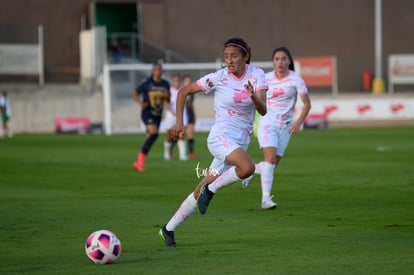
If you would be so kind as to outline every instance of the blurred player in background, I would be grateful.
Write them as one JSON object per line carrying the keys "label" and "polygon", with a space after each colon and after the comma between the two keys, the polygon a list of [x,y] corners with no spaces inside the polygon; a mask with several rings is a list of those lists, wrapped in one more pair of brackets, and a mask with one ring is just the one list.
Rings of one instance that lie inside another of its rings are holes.
{"label": "blurred player in background", "polygon": [[172,130],[173,137],[178,138],[184,135],[183,113],[187,96],[203,91],[205,94],[214,93],[215,124],[211,129],[207,141],[209,150],[214,158],[210,166],[208,175],[203,178],[192,193],[184,200],[179,208],[170,220],[159,232],[167,247],[176,247],[174,230],[198,209],[201,214],[205,214],[208,206],[215,193],[219,190],[253,174],[255,167],[253,162],[246,151],[249,144],[253,126],[253,120],[256,109],[263,116],[266,112],[266,94],[267,86],[263,70],[250,64],[251,52],[250,48],[245,41],[239,38],[233,38],[224,43],[224,59],[227,67],[202,77],[195,82],[183,87],[178,94],[176,116],[176,124]]}
{"label": "blurred player in background", "polygon": [[[181,160],[187,160],[186,148],[186,144],[183,136],[176,141],[172,138],[171,131],[176,122],[176,102],[181,83],[181,79],[179,74],[174,74],[172,77],[172,81],[170,91],[170,101],[166,103],[166,115],[164,120],[167,131],[166,135],[166,139],[164,143],[164,160],[171,160],[173,155],[173,148],[176,142],[178,144],[179,158]],[[184,109],[184,126],[188,125],[187,124],[187,113]]]}
{"label": "blurred player in background", "polygon": [[144,166],[146,157],[152,146],[158,137],[159,133],[159,127],[161,122],[164,103],[165,101],[169,101],[170,95],[170,83],[162,78],[162,64],[153,64],[151,76],[135,89],[133,93],[133,97],[135,101],[141,108],[141,118],[146,127],[146,139],[142,147],[137,156],[137,160],[133,164],[133,168],[139,171],[144,171]]}
{"label": "blurred player in background", "polygon": [[[273,201],[270,195],[272,188],[275,168],[279,163],[283,156],[288,145],[291,135],[299,133],[301,127],[311,107],[311,102],[306,85],[302,78],[295,73],[294,62],[289,50],[285,47],[275,48],[272,57],[274,70],[266,74],[266,81],[269,87],[267,94],[267,115],[259,117],[258,130],[258,141],[264,157],[264,160],[256,165],[255,173],[261,175],[262,200],[261,205],[262,209],[273,209],[277,207],[277,203]],[[297,119],[294,121],[294,111],[298,95],[303,103],[303,107]],[[243,187],[248,187],[253,179],[253,175],[242,181]]]}
{"label": "blurred player in background", "polygon": [[1,96],[0,99],[0,110],[2,122],[2,128],[0,131],[0,137],[4,137],[6,134],[8,137],[12,137],[12,133],[9,127],[9,121],[11,117],[11,105],[10,101],[7,96],[7,92],[3,91]]}
{"label": "blurred player in background", "polygon": [[[189,155],[188,153],[189,158],[193,159],[198,158],[197,154],[195,152],[195,141],[194,136],[196,117],[194,107],[194,94],[187,96],[186,107],[188,117],[187,134],[188,143]],[[185,86],[191,83],[192,79],[190,75],[185,75],[183,78],[183,86]]]}

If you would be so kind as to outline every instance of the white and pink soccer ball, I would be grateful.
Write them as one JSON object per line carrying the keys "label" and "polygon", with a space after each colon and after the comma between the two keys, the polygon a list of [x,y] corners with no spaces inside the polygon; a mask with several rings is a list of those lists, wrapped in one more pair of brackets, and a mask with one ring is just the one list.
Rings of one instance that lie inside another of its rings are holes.
{"label": "white and pink soccer ball", "polygon": [[110,264],[116,261],[119,257],[121,253],[122,247],[120,241],[114,233],[108,230],[100,230],[92,233],[87,239],[85,245],[85,251],[90,260],[97,264]]}

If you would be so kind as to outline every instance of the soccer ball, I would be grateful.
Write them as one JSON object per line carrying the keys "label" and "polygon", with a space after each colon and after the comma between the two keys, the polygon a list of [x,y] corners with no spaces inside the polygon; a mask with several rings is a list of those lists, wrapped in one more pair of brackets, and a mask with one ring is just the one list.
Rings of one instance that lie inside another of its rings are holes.
{"label": "soccer ball", "polygon": [[85,245],[85,251],[90,260],[97,264],[110,264],[116,261],[121,253],[122,247],[120,241],[114,233],[108,230],[100,230],[92,233],[87,239]]}

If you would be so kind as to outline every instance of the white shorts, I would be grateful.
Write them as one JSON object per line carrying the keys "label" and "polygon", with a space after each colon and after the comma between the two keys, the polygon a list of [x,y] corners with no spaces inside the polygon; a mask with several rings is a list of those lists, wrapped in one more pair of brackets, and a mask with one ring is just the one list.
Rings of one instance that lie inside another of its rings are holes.
{"label": "white shorts", "polygon": [[258,130],[258,140],[260,148],[268,147],[272,147],[276,148],[276,155],[282,157],[283,157],[289,143],[291,135],[289,132],[291,125],[286,125],[282,127],[278,127],[273,125],[265,124],[261,124],[259,121]]}
{"label": "white shorts", "polygon": [[231,139],[231,138],[225,135],[209,135],[207,142],[208,148],[210,152],[214,158],[210,166],[210,171],[218,175],[229,169],[232,165],[226,161],[226,157],[238,148],[241,148],[247,152],[248,144],[239,144]]}
{"label": "white shorts", "polygon": [[[165,129],[169,130],[170,129],[174,127],[176,123],[176,115],[169,111],[167,111],[165,116],[164,121]],[[188,119],[186,111],[185,110],[183,117],[184,127],[187,127],[188,121]]]}

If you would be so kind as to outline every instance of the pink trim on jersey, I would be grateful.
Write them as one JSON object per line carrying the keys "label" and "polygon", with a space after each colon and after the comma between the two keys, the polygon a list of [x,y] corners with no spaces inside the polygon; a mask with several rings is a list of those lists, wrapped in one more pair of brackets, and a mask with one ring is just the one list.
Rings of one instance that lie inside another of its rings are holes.
{"label": "pink trim on jersey", "polygon": [[[234,79],[238,81],[242,80],[245,76],[247,72],[248,68],[246,63],[245,66],[245,70],[243,74],[240,78],[233,74],[234,73],[229,73],[230,76]],[[227,70],[228,72],[228,69]]]}
{"label": "pink trim on jersey", "polygon": [[287,75],[285,77],[281,78],[278,77],[276,73],[276,71],[274,71],[275,80],[276,79],[280,81],[282,81],[290,76],[290,70],[289,70]]}
{"label": "pink trim on jersey", "polygon": [[206,88],[205,90],[200,81],[201,80],[197,80],[196,83],[200,89],[204,94],[208,94],[208,90]]}

